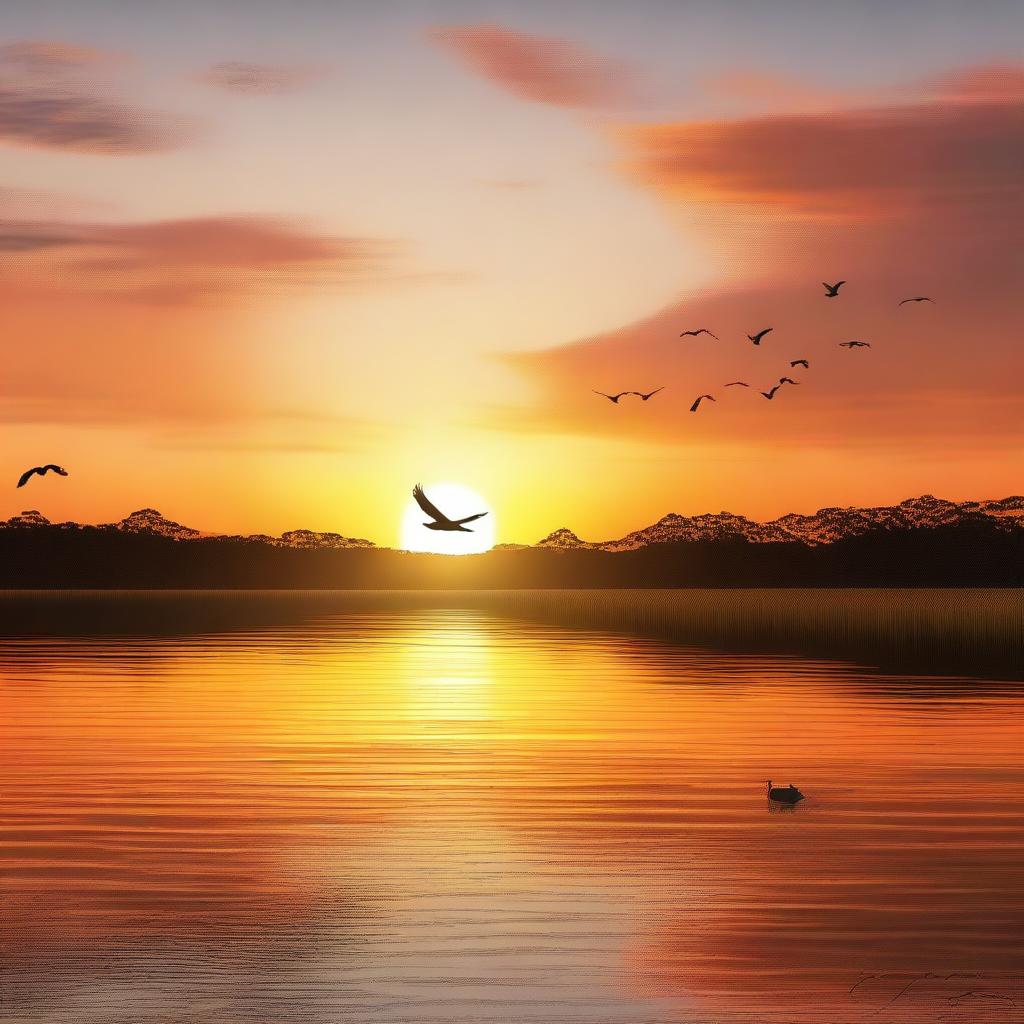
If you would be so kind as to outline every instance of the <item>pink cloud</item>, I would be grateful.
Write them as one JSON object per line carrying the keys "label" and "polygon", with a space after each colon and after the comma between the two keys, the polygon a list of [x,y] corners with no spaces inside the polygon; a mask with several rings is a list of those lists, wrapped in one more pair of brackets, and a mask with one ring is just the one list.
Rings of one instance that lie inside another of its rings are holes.
{"label": "pink cloud", "polygon": [[630,95],[632,74],[623,64],[593,53],[565,39],[519,32],[493,25],[439,27],[430,33],[433,39],[456,55],[467,67],[518,97],[534,102],[570,108],[606,108],[618,104]]}
{"label": "pink cloud", "polygon": [[0,62],[26,71],[51,74],[73,70],[96,69],[124,64],[125,57],[121,54],[85,45],[55,40],[22,40],[0,46]]}
{"label": "pink cloud", "polygon": [[735,68],[704,77],[701,82],[704,92],[713,99],[757,109],[779,109],[815,111],[848,104],[852,98],[849,93],[833,88],[824,88],[797,77],[756,69]]}

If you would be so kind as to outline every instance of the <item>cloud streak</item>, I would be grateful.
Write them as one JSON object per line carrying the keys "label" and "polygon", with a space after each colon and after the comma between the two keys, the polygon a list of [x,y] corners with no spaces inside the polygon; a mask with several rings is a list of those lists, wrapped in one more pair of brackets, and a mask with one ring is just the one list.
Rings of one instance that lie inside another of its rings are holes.
{"label": "cloud streak", "polygon": [[436,28],[430,32],[430,37],[456,57],[464,66],[515,96],[532,102],[567,108],[607,108],[617,106],[632,94],[633,72],[624,64],[591,52],[563,38],[518,32],[495,25],[468,25]]}
{"label": "cloud streak", "polygon": [[321,74],[320,69],[311,66],[261,63],[240,61],[223,61],[213,65],[200,75],[200,80],[209,85],[228,92],[255,95],[283,95],[299,91],[316,80]]}
{"label": "cloud streak", "polygon": [[1024,90],[1019,89],[1022,70],[1006,69],[979,77],[966,72],[950,79],[950,94],[925,102],[815,113],[777,114],[731,121],[629,126],[620,135],[631,156],[631,164],[640,179],[665,195],[721,204],[739,204],[796,214],[848,216],[882,215],[900,211],[907,205],[998,200],[1021,195],[1019,167],[1024,165]]}
{"label": "cloud streak", "polygon": [[45,41],[20,41],[0,47],[0,142],[12,145],[104,155],[139,155],[165,151],[180,146],[186,135],[183,126],[174,124],[169,118],[118,99],[101,86],[97,73],[123,61],[119,55],[75,44]]}
{"label": "cloud streak", "polygon": [[310,288],[370,279],[380,275],[394,248],[376,239],[316,234],[288,221],[265,217],[215,216],[128,224],[100,224],[11,220],[0,220],[0,252],[21,256],[46,256],[56,278],[73,281],[75,290],[111,292],[158,303],[186,304],[216,297],[227,297],[248,289]]}
{"label": "cloud streak", "polygon": [[135,107],[69,89],[59,90],[0,81],[0,141],[15,145],[67,150],[102,155],[134,155],[158,152],[176,148],[184,137],[183,131],[171,125],[162,117]]}
{"label": "cloud streak", "polygon": [[41,40],[22,40],[0,46],[0,63],[26,72],[50,76],[83,70],[92,71],[122,64],[125,58],[120,54],[85,45],[45,39]]}

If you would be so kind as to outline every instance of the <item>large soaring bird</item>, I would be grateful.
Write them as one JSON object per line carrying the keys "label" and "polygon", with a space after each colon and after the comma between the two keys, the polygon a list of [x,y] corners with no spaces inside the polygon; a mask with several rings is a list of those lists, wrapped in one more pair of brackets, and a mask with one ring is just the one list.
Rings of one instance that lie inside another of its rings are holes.
{"label": "large soaring bird", "polygon": [[42,476],[51,471],[60,476],[68,477],[68,472],[63,468],[54,464],[46,464],[46,465],[34,467],[24,472],[20,477],[16,486],[19,488],[24,486],[33,475],[37,474]]}
{"label": "large soaring bird", "polygon": [[801,365],[806,369],[810,368],[809,367],[809,361],[806,359],[799,359],[790,361],[790,367],[792,368]]}
{"label": "large soaring bird", "polygon": [[616,405],[622,397],[634,394],[634,392],[628,391],[621,392],[614,395],[609,394],[595,390],[594,393],[603,397],[604,397]]}
{"label": "large soaring bird", "polygon": [[928,302],[934,304],[934,300],[926,296],[914,296],[902,300],[897,304],[900,306],[907,303],[913,303]]}
{"label": "large soaring bird", "polygon": [[826,297],[837,297],[840,289],[846,282],[845,280],[840,280],[834,284],[830,284],[826,282],[822,282],[823,286],[826,290]]}
{"label": "large soaring bird", "polygon": [[768,327],[757,332],[756,334],[748,335],[748,339],[755,345],[759,345],[765,336],[773,330],[773,327]]}
{"label": "large soaring bird", "polygon": [[630,393],[640,398],[645,402],[649,400],[654,395],[658,393],[662,390],[664,390],[664,386],[658,388],[651,392],[647,393],[642,393],[634,391]]}
{"label": "large soaring bird", "polygon": [[717,401],[711,394],[702,394],[697,397],[691,406],[690,411],[696,413],[702,400]]}
{"label": "large soaring bird", "polygon": [[452,520],[443,514],[426,496],[421,486],[417,483],[413,490],[413,496],[419,507],[434,521],[421,524],[429,529],[437,531],[456,532],[474,532],[465,527],[465,524],[485,516],[488,512],[483,512],[456,520]]}
{"label": "large soaring bird", "polygon": [[850,341],[839,343],[839,347],[843,347],[849,349],[864,347],[871,347],[870,343],[862,341],[858,341]]}
{"label": "large soaring bird", "polygon": [[719,340],[717,335],[705,328],[698,329],[688,330],[680,333],[679,337],[692,336],[696,337],[702,334],[706,334],[717,340]]}

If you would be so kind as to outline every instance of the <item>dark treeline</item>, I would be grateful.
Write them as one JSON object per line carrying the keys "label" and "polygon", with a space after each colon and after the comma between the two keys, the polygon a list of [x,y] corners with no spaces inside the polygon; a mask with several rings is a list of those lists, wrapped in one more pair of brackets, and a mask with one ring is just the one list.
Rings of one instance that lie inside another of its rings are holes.
{"label": "dark treeline", "polygon": [[970,523],[955,526],[875,532],[813,548],[799,543],[754,544],[741,539],[661,544],[626,552],[529,548],[458,557],[407,553],[383,549],[293,549],[238,539],[214,538],[187,541],[94,528],[23,527],[0,530],[0,588],[290,589],[445,589],[753,587],[1024,587],[1024,531],[1000,529],[996,524]]}

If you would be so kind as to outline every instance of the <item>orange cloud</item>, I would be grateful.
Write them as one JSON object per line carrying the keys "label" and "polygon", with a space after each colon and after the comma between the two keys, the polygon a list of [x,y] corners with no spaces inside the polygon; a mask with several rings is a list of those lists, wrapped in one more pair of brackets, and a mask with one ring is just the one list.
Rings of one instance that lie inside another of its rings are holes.
{"label": "orange cloud", "polygon": [[161,304],[186,304],[231,295],[248,287],[271,288],[296,287],[365,279],[379,273],[388,248],[383,243],[366,238],[336,237],[311,233],[285,221],[268,218],[232,216],[170,220],[136,224],[94,224],[9,220],[0,220],[0,252],[37,260],[25,267],[46,279],[74,280],[74,290],[114,292]]}
{"label": "orange cloud", "polygon": [[454,53],[467,67],[513,94],[533,102],[571,108],[606,108],[617,104],[630,95],[632,74],[621,63],[590,52],[565,39],[519,32],[492,25],[439,27],[430,33],[431,38]]}
{"label": "orange cloud", "polygon": [[[1024,369],[1019,343],[1024,324],[1018,301],[1024,270],[1017,251],[1024,220],[1024,102],[1009,86],[1015,76],[1002,70],[998,102],[987,87],[977,103],[960,99],[973,71],[949,78],[961,84],[943,98],[825,114],[788,114],[712,122],[630,126],[619,133],[637,178],[690,217],[691,230],[708,229],[709,243],[727,255],[720,284],[634,324],[554,349],[504,356],[534,385],[536,401],[526,410],[493,410],[488,422],[499,428],[587,434],[676,445],[731,446],[763,451],[888,447],[922,459],[1005,450],[1024,441],[1024,403],[1017,386]],[[809,357],[812,369],[770,403],[757,394],[789,371],[788,361]],[[667,390],[648,403],[615,407],[590,391],[650,390],[663,384]],[[933,307],[897,307],[898,299],[915,293],[936,296]],[[820,281],[849,280],[839,300],[825,300]],[[707,326],[722,338],[678,338],[681,330]],[[770,324],[776,331],[757,349],[745,335]],[[870,340],[873,349],[849,353],[837,344],[853,338]],[[719,402],[689,413],[695,395],[715,393]],[[731,380],[749,380],[751,389],[722,389]]]}
{"label": "orange cloud", "polygon": [[[1020,166],[1024,165],[1024,92],[978,93],[980,101],[965,105],[948,96],[930,101],[823,113],[780,114],[729,121],[630,126],[621,131],[621,138],[632,155],[632,166],[643,181],[665,194],[715,203],[780,209],[789,213],[836,216],[902,213],[908,204],[920,207],[949,202],[1005,200],[1020,202]],[[960,91],[978,80],[963,74],[956,79]],[[1017,80],[1004,72],[997,80],[1005,86]]]}
{"label": "orange cloud", "polygon": [[326,417],[313,402],[297,411],[280,408],[281,351],[255,341],[249,304],[239,301],[243,294],[266,294],[384,279],[390,266],[391,246],[372,239],[332,236],[274,218],[226,216],[118,224],[54,217],[48,220],[3,215],[27,212],[21,196],[0,194],[0,253],[5,269],[0,291],[9,339],[0,391],[0,422],[40,425],[68,423],[156,432],[176,447],[234,448],[243,443],[255,448],[323,451],[339,447],[339,437],[357,446],[362,435],[352,421]]}

